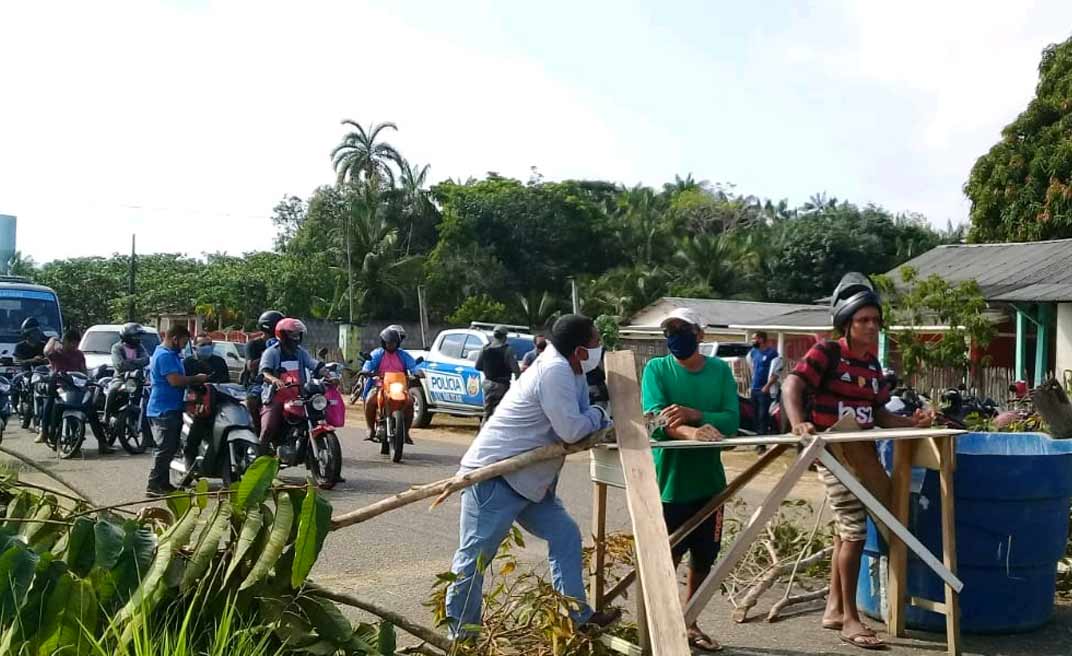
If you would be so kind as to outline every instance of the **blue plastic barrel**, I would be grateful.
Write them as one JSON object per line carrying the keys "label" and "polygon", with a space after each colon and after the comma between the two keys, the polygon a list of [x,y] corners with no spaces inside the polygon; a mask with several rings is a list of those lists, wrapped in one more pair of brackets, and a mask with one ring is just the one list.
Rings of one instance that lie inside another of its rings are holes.
{"label": "blue plastic barrel", "polygon": [[[1072,440],[1060,441],[1038,433],[973,433],[958,437],[955,481],[958,575],[965,584],[960,597],[963,631],[973,633],[1011,633],[1034,630],[1053,617],[1057,563],[1064,554],[1069,535],[1069,511],[1072,498]],[[942,551],[939,473],[927,470],[923,479],[922,489],[911,495],[909,528],[940,560]],[[857,594],[860,609],[873,618],[884,619],[886,607],[885,581],[880,572],[880,560],[888,551],[870,521]],[[944,602],[944,589],[941,580],[909,550],[907,595]],[[910,606],[905,617],[908,628],[939,632],[944,631],[944,616]],[[880,445],[880,453],[889,469],[891,445]]]}

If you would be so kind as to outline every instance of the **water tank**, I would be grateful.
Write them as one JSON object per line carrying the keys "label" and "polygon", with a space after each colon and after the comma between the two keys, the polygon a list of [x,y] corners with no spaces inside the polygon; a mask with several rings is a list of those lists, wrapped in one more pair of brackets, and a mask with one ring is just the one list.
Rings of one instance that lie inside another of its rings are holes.
{"label": "water tank", "polygon": [[[971,433],[957,438],[957,466],[955,479],[958,574],[965,585],[960,597],[962,628],[967,633],[1010,633],[1034,630],[1053,618],[1057,567],[1068,540],[1069,510],[1072,497],[1072,440],[1054,440],[1042,434],[1008,433]],[[860,609],[875,619],[885,617],[887,599],[881,564],[887,550],[870,521],[857,598]],[[941,518],[938,472],[927,470],[918,494],[912,494],[909,527],[933,553],[941,554]],[[908,595],[944,602],[943,582],[910,552],[907,579]],[[939,632],[944,630],[944,617],[912,606],[905,612],[908,628]],[[884,445],[880,452],[887,467],[891,450]]]}
{"label": "water tank", "polygon": [[16,228],[17,220],[14,215],[8,215],[0,214],[0,274],[8,274],[11,260],[16,251]]}

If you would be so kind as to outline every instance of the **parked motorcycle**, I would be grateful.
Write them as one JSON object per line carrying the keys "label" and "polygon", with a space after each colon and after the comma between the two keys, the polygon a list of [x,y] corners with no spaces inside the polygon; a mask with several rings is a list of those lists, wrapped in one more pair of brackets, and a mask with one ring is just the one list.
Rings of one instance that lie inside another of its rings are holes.
{"label": "parked motorcycle", "polygon": [[942,395],[941,416],[951,428],[966,429],[968,418],[972,415],[977,415],[982,418],[995,418],[999,412],[999,407],[993,399],[983,398],[967,392],[964,387],[947,389]]}
{"label": "parked motorcycle", "polygon": [[97,401],[96,395],[100,393],[99,385],[91,381],[87,375],[79,372],[54,373],[50,387],[54,396],[54,402],[52,415],[46,436],[46,442],[64,459],[70,458],[78,453],[85,439],[86,427],[91,420],[90,413],[94,413]]}
{"label": "parked motorcycle", "polygon": [[341,478],[342,457],[341,448],[335,429],[344,425],[345,411],[341,394],[338,390],[340,382],[339,372],[340,365],[327,365],[322,370],[321,377],[312,379],[301,385],[295,372],[287,372],[281,377],[287,386],[272,393],[282,396],[283,403],[283,424],[278,435],[274,436],[272,446],[282,466],[297,466],[303,463],[310,470],[317,485],[324,489],[331,489]]}
{"label": "parked motorcycle", "polygon": [[12,384],[11,380],[5,376],[0,375],[0,442],[2,442],[8,421],[13,413],[13,409],[11,400]]}
{"label": "parked motorcycle", "polygon": [[102,397],[101,421],[109,444],[118,441],[124,450],[131,454],[141,454],[154,443],[146,411],[150,391],[149,378],[144,368],[125,372],[120,376],[100,381],[101,387],[107,391]]}
{"label": "parked motorcycle", "polygon": [[368,374],[361,373],[360,369],[364,362],[368,360],[371,356],[367,353],[361,352],[355,362],[355,368],[348,370],[354,373],[349,394],[349,401],[351,405],[356,405],[361,399],[365,383],[368,378]]}
{"label": "parked motorcycle", "polygon": [[[210,384],[195,390],[188,390],[180,441],[180,447],[169,467],[177,479],[176,487],[186,487],[193,480],[204,477],[221,479],[225,488],[238,481],[260,453],[260,441],[253,429],[252,417],[245,403],[247,392],[245,387],[235,384]],[[191,463],[186,460],[187,446],[191,440],[191,434],[199,441]]]}

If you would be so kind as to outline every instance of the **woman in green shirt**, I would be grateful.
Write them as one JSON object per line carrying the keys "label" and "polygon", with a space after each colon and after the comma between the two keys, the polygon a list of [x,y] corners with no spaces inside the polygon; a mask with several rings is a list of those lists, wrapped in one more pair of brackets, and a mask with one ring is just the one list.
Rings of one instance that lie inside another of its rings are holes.
{"label": "woman in green shirt", "polygon": [[[642,379],[642,410],[658,427],[652,432],[655,440],[681,440],[718,441],[737,432],[739,425],[739,403],[736,384],[729,365],[720,359],[701,355],[698,346],[703,337],[702,321],[693,311],[683,308],[673,311],[661,324],[671,354],[648,361]],[[721,449],[656,449],[654,458],[667,530],[672,533],[692,517],[713,497],[726,487],[726,476],[721,460]],[[690,553],[687,591],[690,600],[711,571],[720,549],[722,514],[721,510],[690,533],[673,551],[675,567],[686,552]],[[688,628],[690,644],[695,648],[711,652],[721,650],[720,645],[694,624]]]}

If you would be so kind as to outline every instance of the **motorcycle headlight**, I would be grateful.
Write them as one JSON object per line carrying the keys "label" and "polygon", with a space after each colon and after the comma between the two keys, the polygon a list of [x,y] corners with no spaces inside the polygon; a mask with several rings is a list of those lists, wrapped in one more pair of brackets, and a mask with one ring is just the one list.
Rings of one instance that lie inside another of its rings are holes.
{"label": "motorcycle headlight", "polygon": [[310,403],[315,411],[322,411],[326,409],[328,405],[328,402],[325,396],[321,394],[317,394],[311,398]]}
{"label": "motorcycle headlight", "polygon": [[400,382],[395,382],[390,384],[389,389],[389,393],[392,395],[399,395],[404,394],[406,390],[406,385]]}
{"label": "motorcycle headlight", "polygon": [[134,393],[136,390],[138,385],[137,381],[133,379],[130,379],[126,381],[124,386],[127,393]]}
{"label": "motorcycle headlight", "polygon": [[72,377],[72,381],[75,386],[79,388],[84,388],[87,384],[87,379],[79,377]]}
{"label": "motorcycle headlight", "polygon": [[9,393],[11,388],[11,383],[4,380],[0,380],[0,393]]}

